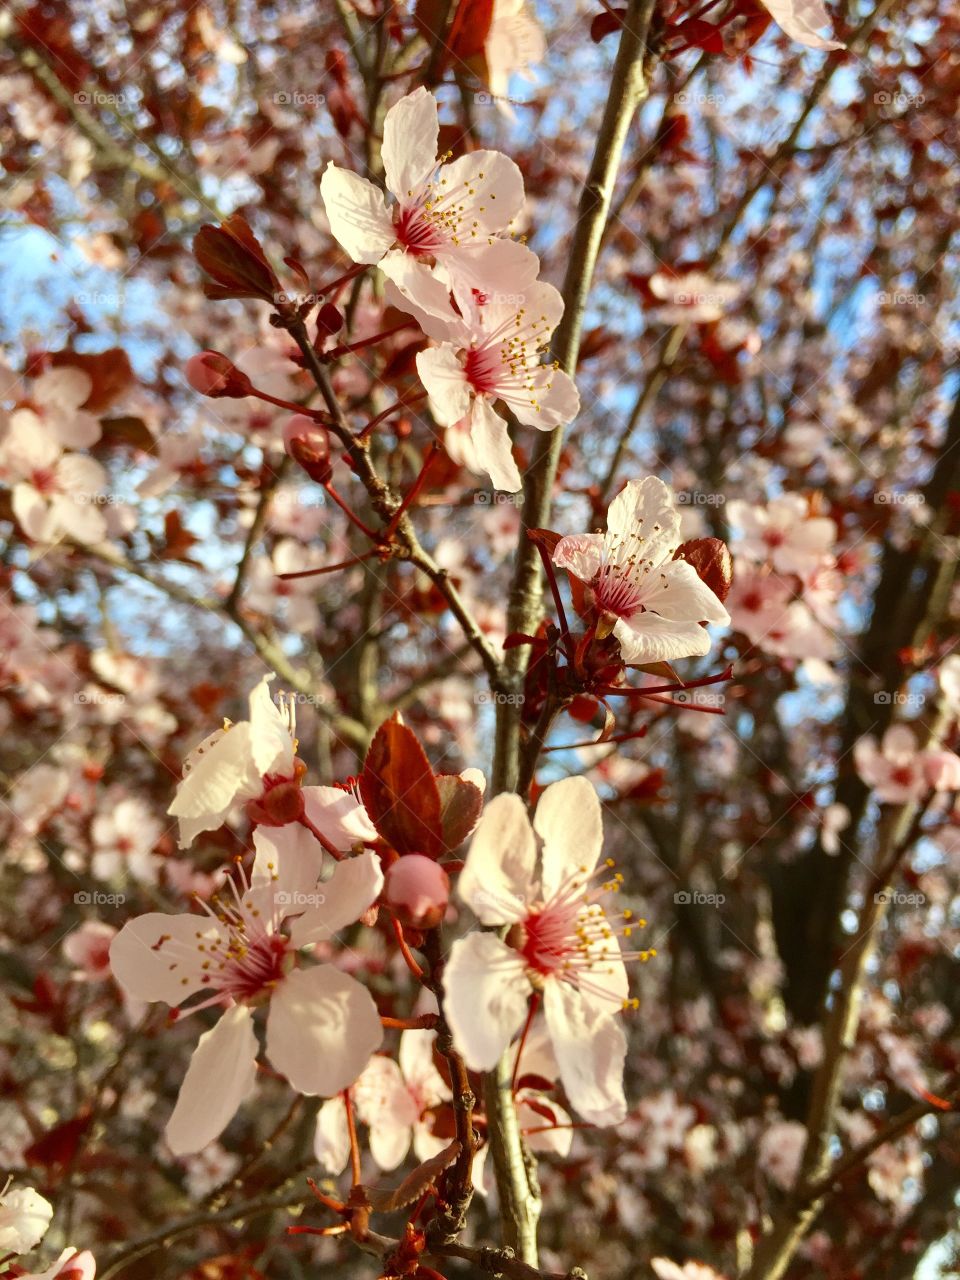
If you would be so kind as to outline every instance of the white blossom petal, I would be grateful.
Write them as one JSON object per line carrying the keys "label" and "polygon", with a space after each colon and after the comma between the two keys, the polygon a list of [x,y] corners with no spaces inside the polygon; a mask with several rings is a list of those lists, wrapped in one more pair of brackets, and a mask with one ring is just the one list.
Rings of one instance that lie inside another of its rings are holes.
{"label": "white blossom petal", "polygon": [[454,942],[443,976],[445,996],[442,1006],[456,1046],[471,1069],[481,1071],[492,1070],[525,1020],[531,991],[522,957],[493,934],[474,932]]}
{"label": "white blossom petal", "polygon": [[179,1156],[196,1153],[219,1136],[254,1089],[258,1048],[251,1009],[243,1005],[235,1005],[224,1013],[214,1027],[202,1035],[193,1054],[174,1109],[165,1129],[166,1141],[172,1152]]}
{"label": "white blossom petal", "polygon": [[378,1011],[370,994],[357,980],[329,964],[291,971],[276,988],[270,1000],[266,1038],[267,1054],[272,1065],[286,1077],[294,1089],[308,1096],[330,1096],[345,1089],[357,1079],[382,1041],[383,1031]]}
{"label": "white blossom petal", "polygon": [[626,1038],[620,1025],[584,993],[565,982],[551,980],[546,983],[544,995],[544,1011],[566,1094],[577,1113],[588,1122],[602,1126],[617,1124],[626,1116],[626,1103],[623,1088],[623,1071],[626,1053]]}
{"label": "white blossom petal", "polygon": [[491,800],[484,809],[474,834],[458,883],[458,894],[483,924],[495,925],[518,921],[523,918],[532,887],[536,863],[536,847],[533,833],[523,801],[516,795],[504,793]]}

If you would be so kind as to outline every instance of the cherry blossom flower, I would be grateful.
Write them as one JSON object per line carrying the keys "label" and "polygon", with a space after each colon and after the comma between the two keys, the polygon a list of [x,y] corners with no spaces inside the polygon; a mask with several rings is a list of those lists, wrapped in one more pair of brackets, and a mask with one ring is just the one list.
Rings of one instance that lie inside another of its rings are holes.
{"label": "cherry blossom flower", "polygon": [[439,425],[449,428],[468,423],[470,454],[460,442],[461,457],[488,473],[497,489],[516,491],[522,482],[512,454],[506,420],[492,407],[501,400],[522,424],[546,431],[571,421],[579,410],[579,396],[573,380],[555,365],[541,363],[551,336],[563,314],[563,301],[556,288],[539,281],[522,290],[459,298],[460,313],[455,312],[442,288],[427,299],[405,273],[397,273],[399,293],[414,305],[391,293],[397,304],[411,310],[427,333],[441,344],[417,355],[417,370],[428,395],[431,412]]}
{"label": "cherry blossom flower", "polygon": [[773,573],[757,569],[738,557],[735,563],[733,582],[727,601],[734,629],[743,633],[753,645],[775,656],[809,662],[816,659],[826,662],[836,658],[840,651],[839,641],[814,615],[802,599],[797,598],[791,583]]}
{"label": "cherry blossom flower", "polygon": [[941,664],[939,672],[939,683],[946,705],[955,716],[960,712],[960,654],[951,654]]}
{"label": "cherry blossom flower", "polygon": [[34,435],[47,435],[64,449],[88,448],[101,438],[101,427],[97,417],[81,408],[90,395],[92,385],[90,377],[80,369],[65,366],[46,370],[31,383],[29,405],[16,408],[11,415],[11,424],[15,430]]}
{"label": "cherry blossom flower", "polygon": [[789,1190],[793,1185],[800,1167],[800,1162],[807,1142],[807,1131],[805,1125],[794,1121],[776,1121],[761,1134],[758,1153],[758,1165],[782,1190]]}
{"label": "cherry blossom flower", "polygon": [[[485,806],[458,883],[459,894],[484,926],[510,926],[505,941],[489,932],[474,932],[454,942],[444,974],[444,1010],[458,1049],[473,1070],[491,1070],[526,1020],[531,993],[542,997],[547,1026],[564,1088],[574,1108],[588,1121],[604,1125],[617,1123],[625,1114],[622,1073],[627,1041],[614,1015],[627,1003],[627,976],[617,934],[629,934],[634,924],[628,911],[622,928],[610,923],[599,900],[620,884],[604,867],[605,882],[594,883],[603,838],[600,802],[591,784],[581,777],[551,784],[541,796],[532,827],[522,801],[515,795],[502,794]],[[538,871],[537,836],[541,843]]]}
{"label": "cherry blossom flower", "polygon": [[151,913],[128,922],[113,941],[110,958],[114,974],[128,995],[150,1002],[161,1001],[175,1008],[195,994],[204,998],[179,1011],[180,1018],[213,1006],[224,1010],[215,1026],[201,1036],[166,1128],[166,1141],[175,1155],[193,1154],[218,1137],[253,1089],[258,1052],[253,1010],[266,1003],[266,1055],[297,1092],[312,1096],[331,1096],[353,1083],[383,1038],[378,1009],[364,986],[330,963],[299,967],[297,950],[329,940],[340,930],[359,919],[379,894],[383,881],[377,857],[370,852],[338,863],[321,893],[316,889],[323,867],[323,851],[316,841],[307,849],[293,828],[276,828],[269,837],[261,830],[256,835],[257,853],[250,881],[228,878],[226,889],[205,907],[206,916]]}
{"label": "cherry blossom flower", "polygon": [[850,811],[845,805],[838,803],[829,804],[823,811],[820,838],[823,851],[833,857],[840,852],[841,844],[840,833],[849,826],[851,819]]}
{"label": "cherry blossom flower", "polygon": [[96,814],[90,830],[95,847],[90,868],[97,878],[108,880],[126,873],[142,883],[156,883],[158,860],[153,854],[153,850],[162,833],[161,825],[143,801],[135,797],[127,797],[109,805],[108,811]]}
{"label": "cherry blossom flower", "polygon": [[703,622],[723,624],[731,620],[722,603],[687,561],[672,559],[680,543],[680,519],[671,489],[656,477],[629,482],[609,506],[606,534],[573,535],[560,539],[552,558],[588,588],[590,600],[600,614],[599,635],[613,634],[619,642],[623,661],[631,665],[708,654],[711,642]]}
{"label": "cherry blossom flower", "polygon": [[523,179],[515,163],[497,151],[478,150],[449,163],[437,155],[439,127],[436,98],[422,86],[396,103],[384,117],[382,155],[386,189],[395,199],[389,207],[381,189],[360,176],[329,162],[319,186],[332,233],[354,262],[376,264],[392,280],[400,267],[407,267],[404,275],[426,277],[425,288],[435,272],[448,284],[460,282],[472,288],[516,290],[535,278],[539,264],[535,255],[522,244],[503,237],[524,203]]}
{"label": "cherry blossom flower", "polygon": [[499,106],[512,118],[513,114],[506,97],[512,75],[524,75],[528,68],[541,62],[545,56],[546,46],[542,28],[525,0],[494,0],[492,19],[484,45],[484,60],[486,64],[486,81]]}
{"label": "cherry blossom flower", "polygon": [[[388,1172],[398,1167],[406,1157],[411,1145],[418,1160],[423,1161],[435,1155],[446,1146],[448,1139],[433,1135],[433,1108],[451,1100],[452,1093],[433,1063],[434,1032],[427,1030],[407,1030],[401,1035],[398,1062],[381,1055],[374,1055],[352,1089],[357,1115],[369,1128],[369,1143],[371,1155],[381,1170]],[[343,1105],[337,1100],[331,1100],[328,1106]]]}
{"label": "cherry blossom flower", "polygon": [[100,981],[110,976],[110,946],[118,930],[106,923],[92,920],[83,923],[66,937],[62,945],[62,951],[67,960],[77,968],[76,976],[89,981]]}
{"label": "cherry blossom flower", "polygon": [[818,29],[831,26],[831,20],[822,0],[760,0],[763,5],[783,32],[798,42],[810,48],[829,51],[844,48],[843,43],[833,40],[828,40],[818,34]]}
{"label": "cherry blossom flower", "polygon": [[831,518],[811,516],[806,498],[792,492],[775,498],[764,506],[756,506],[739,499],[728,503],[727,514],[731,525],[740,537],[739,552],[759,562],[769,561],[777,572],[804,575],[815,571],[830,553],[836,540],[836,525]]}
{"label": "cherry blossom flower", "polygon": [[64,452],[54,437],[44,427],[21,416],[11,426],[0,447],[0,478],[12,486],[13,512],[25,534],[34,541],[46,544],[67,536],[80,543],[97,543],[105,537],[107,527],[97,499],[106,485],[106,473],[98,462],[89,457]]}
{"label": "cherry blossom flower", "polygon": [[653,313],[656,319],[666,324],[691,323],[706,323],[720,320],[728,306],[737,300],[741,291],[739,286],[733,283],[716,281],[704,273],[689,271],[678,275],[659,271],[650,276],[649,289],[662,302]]}
{"label": "cherry blossom flower", "polygon": [[41,1241],[49,1226],[53,1215],[53,1206],[32,1187],[23,1187],[4,1191],[0,1196],[0,1256],[9,1253],[21,1254],[30,1251]]}
{"label": "cherry blossom flower", "polygon": [[880,803],[905,804],[920,800],[940,778],[943,762],[939,757],[943,754],[920,751],[913,729],[904,724],[894,724],[886,730],[879,746],[874,735],[866,735],[855,743],[853,751],[855,766],[862,781],[874,790],[875,797]]}
{"label": "cherry blossom flower", "polygon": [[89,1250],[78,1251],[74,1246],[64,1249],[52,1265],[42,1272],[25,1274],[19,1280],[94,1280],[96,1273],[96,1260]]}
{"label": "cherry blossom flower", "polygon": [[689,1261],[680,1265],[668,1259],[660,1257],[651,1259],[651,1266],[658,1280],[724,1280],[723,1276],[711,1267],[695,1261]]}
{"label": "cherry blossom flower", "polygon": [[259,799],[273,786],[294,780],[296,751],[293,702],[283,700],[279,708],[270,697],[269,683],[273,676],[265,676],[249,695],[250,721],[229,722],[203,740],[186,758],[183,777],[167,813],[179,819],[179,845],[186,849],[201,832],[218,828],[236,804]]}

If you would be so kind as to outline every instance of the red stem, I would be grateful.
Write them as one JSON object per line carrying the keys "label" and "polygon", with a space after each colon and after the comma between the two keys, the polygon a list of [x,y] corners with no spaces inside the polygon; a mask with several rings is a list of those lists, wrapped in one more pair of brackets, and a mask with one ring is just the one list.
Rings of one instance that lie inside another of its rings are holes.
{"label": "red stem", "polygon": [[355,1187],[361,1183],[361,1160],[352,1102],[349,1089],[343,1091],[342,1096],[345,1108],[350,1147],[352,1185]]}
{"label": "red stem", "polygon": [[535,1016],[538,1010],[540,998],[538,994],[534,993],[530,1000],[528,1014],[519,1042],[511,1082],[511,1092],[515,1095],[520,1072],[520,1066],[522,1054]]}
{"label": "red stem", "polygon": [[334,572],[364,561],[378,554],[378,549],[374,548],[360,555],[352,557],[347,560],[330,565],[308,570],[284,573],[276,575],[278,579],[286,581],[305,578]]}
{"label": "red stem", "polygon": [[376,543],[380,540],[379,535],[362,521],[351,509],[345,501],[337,492],[331,483],[327,482],[323,487],[328,494],[354,524],[368,537]]}
{"label": "red stem", "polygon": [[418,981],[422,982],[425,976],[424,971],[413,955],[406,941],[401,923],[396,918],[391,916],[391,922],[398,946],[405,961],[412,974]]}
{"label": "red stem", "polygon": [[299,819],[299,823],[305,827],[318,841],[327,853],[328,853],[337,861],[343,860],[343,854],[338,850],[332,844],[315,825],[304,812]]}
{"label": "red stem", "polygon": [[413,327],[413,322],[409,319],[389,329],[349,344],[344,344],[336,347],[324,354],[323,359],[330,361],[338,359],[345,355],[358,351],[392,336],[402,330]]}

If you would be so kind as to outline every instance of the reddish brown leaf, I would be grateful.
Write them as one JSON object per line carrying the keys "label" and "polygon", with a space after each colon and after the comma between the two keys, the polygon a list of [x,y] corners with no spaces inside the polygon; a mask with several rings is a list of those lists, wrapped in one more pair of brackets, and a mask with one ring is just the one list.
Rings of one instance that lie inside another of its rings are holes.
{"label": "reddish brown leaf", "polygon": [[732,559],[728,548],[722,540],[711,537],[689,540],[680,546],[673,557],[684,560],[692,565],[702,580],[711,588],[721,601],[725,599],[731,586],[733,573]]}
{"label": "reddish brown leaf", "polygon": [[410,1205],[420,1198],[424,1193],[436,1180],[443,1171],[452,1165],[459,1155],[461,1145],[459,1140],[455,1140],[435,1156],[423,1163],[403,1180],[396,1189],[376,1188],[365,1188],[367,1201],[375,1212],[392,1212]]}
{"label": "reddish brown leaf", "polygon": [[155,445],[155,439],[141,418],[131,415],[120,416],[101,419],[102,441],[109,444],[126,444],[147,452],[152,452]]}
{"label": "reddish brown leaf", "polygon": [[102,413],[134,383],[134,373],[126,352],[121,348],[111,348],[99,353],[83,353],[67,350],[50,354],[51,366],[77,368],[89,376],[92,384],[90,393],[82,408],[94,414]]}
{"label": "reddish brown leaf", "polygon": [[442,836],[445,850],[449,852],[455,849],[467,838],[478,820],[483,804],[483,794],[477,785],[456,775],[438,775],[435,779],[440,796]]}
{"label": "reddish brown leaf", "polygon": [[361,795],[371,820],[379,833],[399,853],[421,853],[429,857],[438,857],[446,850],[442,834],[440,793],[428,759],[417,737],[403,722],[398,712],[380,726],[368,750],[360,780]]}
{"label": "reddish brown leaf", "polygon": [[219,298],[259,298],[271,302],[281,290],[280,283],[269,263],[264,252],[245,219],[240,214],[234,214],[219,227],[208,225],[202,226],[194,240],[193,251],[198,263],[205,273],[215,282],[213,286],[204,288],[207,295]]}

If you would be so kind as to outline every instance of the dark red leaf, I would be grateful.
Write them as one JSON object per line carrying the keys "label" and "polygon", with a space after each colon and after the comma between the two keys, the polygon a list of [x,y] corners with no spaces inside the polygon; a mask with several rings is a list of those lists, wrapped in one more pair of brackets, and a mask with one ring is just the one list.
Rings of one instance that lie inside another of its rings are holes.
{"label": "dark red leaf", "polygon": [[403,722],[398,712],[379,727],[368,750],[360,780],[361,795],[372,822],[381,836],[399,853],[420,853],[430,857],[438,857],[446,850],[442,833],[440,792],[428,759],[417,737]]}
{"label": "dark red leaf", "polygon": [[732,559],[726,544],[720,539],[710,537],[690,540],[678,547],[673,559],[684,560],[692,565],[702,580],[711,588],[721,601],[725,600],[731,586],[733,573]]}
{"label": "dark red leaf", "polygon": [[435,780],[439,791],[441,807],[441,825],[445,851],[451,851],[460,846],[470,833],[478,820],[483,806],[483,794],[477,785],[456,775],[438,775]]}

